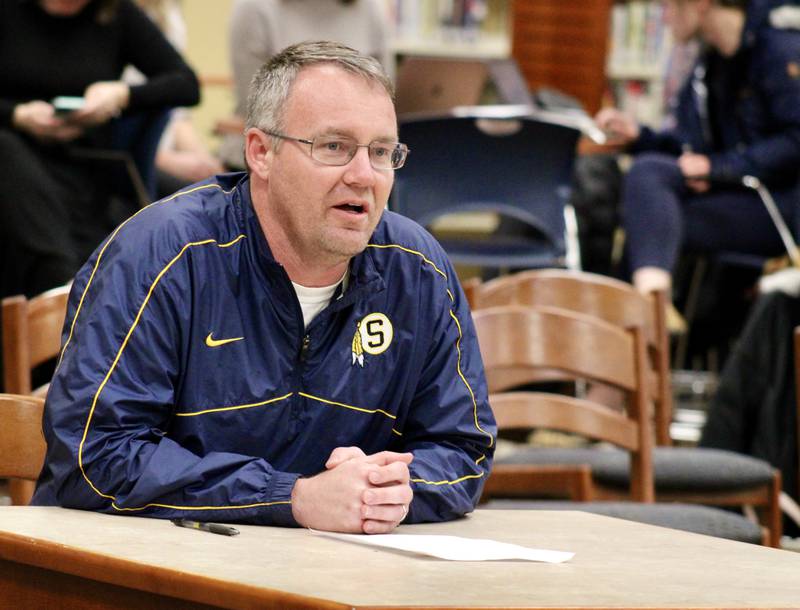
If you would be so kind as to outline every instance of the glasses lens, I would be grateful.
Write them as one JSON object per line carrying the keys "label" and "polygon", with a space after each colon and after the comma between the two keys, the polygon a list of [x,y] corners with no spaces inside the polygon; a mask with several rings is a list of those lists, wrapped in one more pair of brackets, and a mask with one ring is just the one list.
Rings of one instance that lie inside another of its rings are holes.
{"label": "glasses lens", "polygon": [[371,164],[375,169],[399,169],[403,165],[407,153],[407,149],[404,145],[396,143],[390,143],[372,142],[369,147]]}
{"label": "glasses lens", "polygon": [[351,160],[357,149],[357,144],[354,140],[340,136],[320,136],[313,140],[311,152],[312,157],[321,163],[329,165],[345,165]]}

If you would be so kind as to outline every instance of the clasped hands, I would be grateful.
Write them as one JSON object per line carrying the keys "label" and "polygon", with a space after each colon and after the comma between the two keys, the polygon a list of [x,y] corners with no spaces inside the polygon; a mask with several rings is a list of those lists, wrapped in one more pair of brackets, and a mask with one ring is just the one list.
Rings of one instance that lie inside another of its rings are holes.
{"label": "clasped hands", "polygon": [[391,532],[405,518],[413,496],[408,466],[414,457],[411,453],[399,453],[387,451],[367,455],[358,447],[339,447],[332,452],[326,463],[326,470],[312,477],[298,479],[292,492],[292,510],[296,521],[302,526],[327,531],[374,534]]}
{"label": "clasped hands", "polygon": [[53,106],[48,101],[36,100],[20,104],[14,108],[12,122],[16,128],[44,141],[70,141],[82,135],[87,127],[102,124],[119,115],[128,105],[130,91],[127,84],[119,81],[96,82],[85,89],[83,107],[64,116],[57,115]]}

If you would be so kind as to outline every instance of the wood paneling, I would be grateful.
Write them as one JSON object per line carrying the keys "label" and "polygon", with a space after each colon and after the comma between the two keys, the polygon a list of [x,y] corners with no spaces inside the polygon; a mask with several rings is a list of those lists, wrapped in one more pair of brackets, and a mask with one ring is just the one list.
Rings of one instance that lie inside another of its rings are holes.
{"label": "wood paneling", "polygon": [[517,61],[531,88],[549,87],[557,89],[580,100],[588,112],[593,113],[599,109],[605,87],[605,64],[608,44],[609,14],[612,0],[582,0],[578,3],[567,0],[515,0],[513,6],[512,55]]}

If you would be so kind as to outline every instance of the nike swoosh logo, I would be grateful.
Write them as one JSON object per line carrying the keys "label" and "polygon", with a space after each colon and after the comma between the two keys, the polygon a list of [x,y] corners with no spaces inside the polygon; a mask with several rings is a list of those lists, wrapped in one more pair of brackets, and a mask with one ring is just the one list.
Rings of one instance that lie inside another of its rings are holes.
{"label": "nike swoosh logo", "polygon": [[209,333],[205,340],[206,345],[209,347],[218,347],[230,343],[238,341],[243,340],[244,337],[239,337],[223,339],[213,339],[212,336],[213,333]]}

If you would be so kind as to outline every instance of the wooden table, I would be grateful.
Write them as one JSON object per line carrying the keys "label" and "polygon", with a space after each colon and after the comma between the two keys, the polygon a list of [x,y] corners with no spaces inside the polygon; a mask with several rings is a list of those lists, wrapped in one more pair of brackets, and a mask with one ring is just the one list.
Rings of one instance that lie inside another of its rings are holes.
{"label": "wooden table", "polygon": [[185,608],[189,607],[266,608],[793,608],[800,608],[800,554],[739,543],[578,512],[522,511],[478,511],[465,519],[452,523],[402,526],[400,533],[444,534],[493,539],[540,548],[574,551],[577,555],[567,563],[555,565],[517,561],[487,562],[451,562],[319,537],[306,530],[237,525],[242,533],[234,538],[175,527],[169,521],[98,514],[54,508],[30,507],[0,507],[0,608]]}

